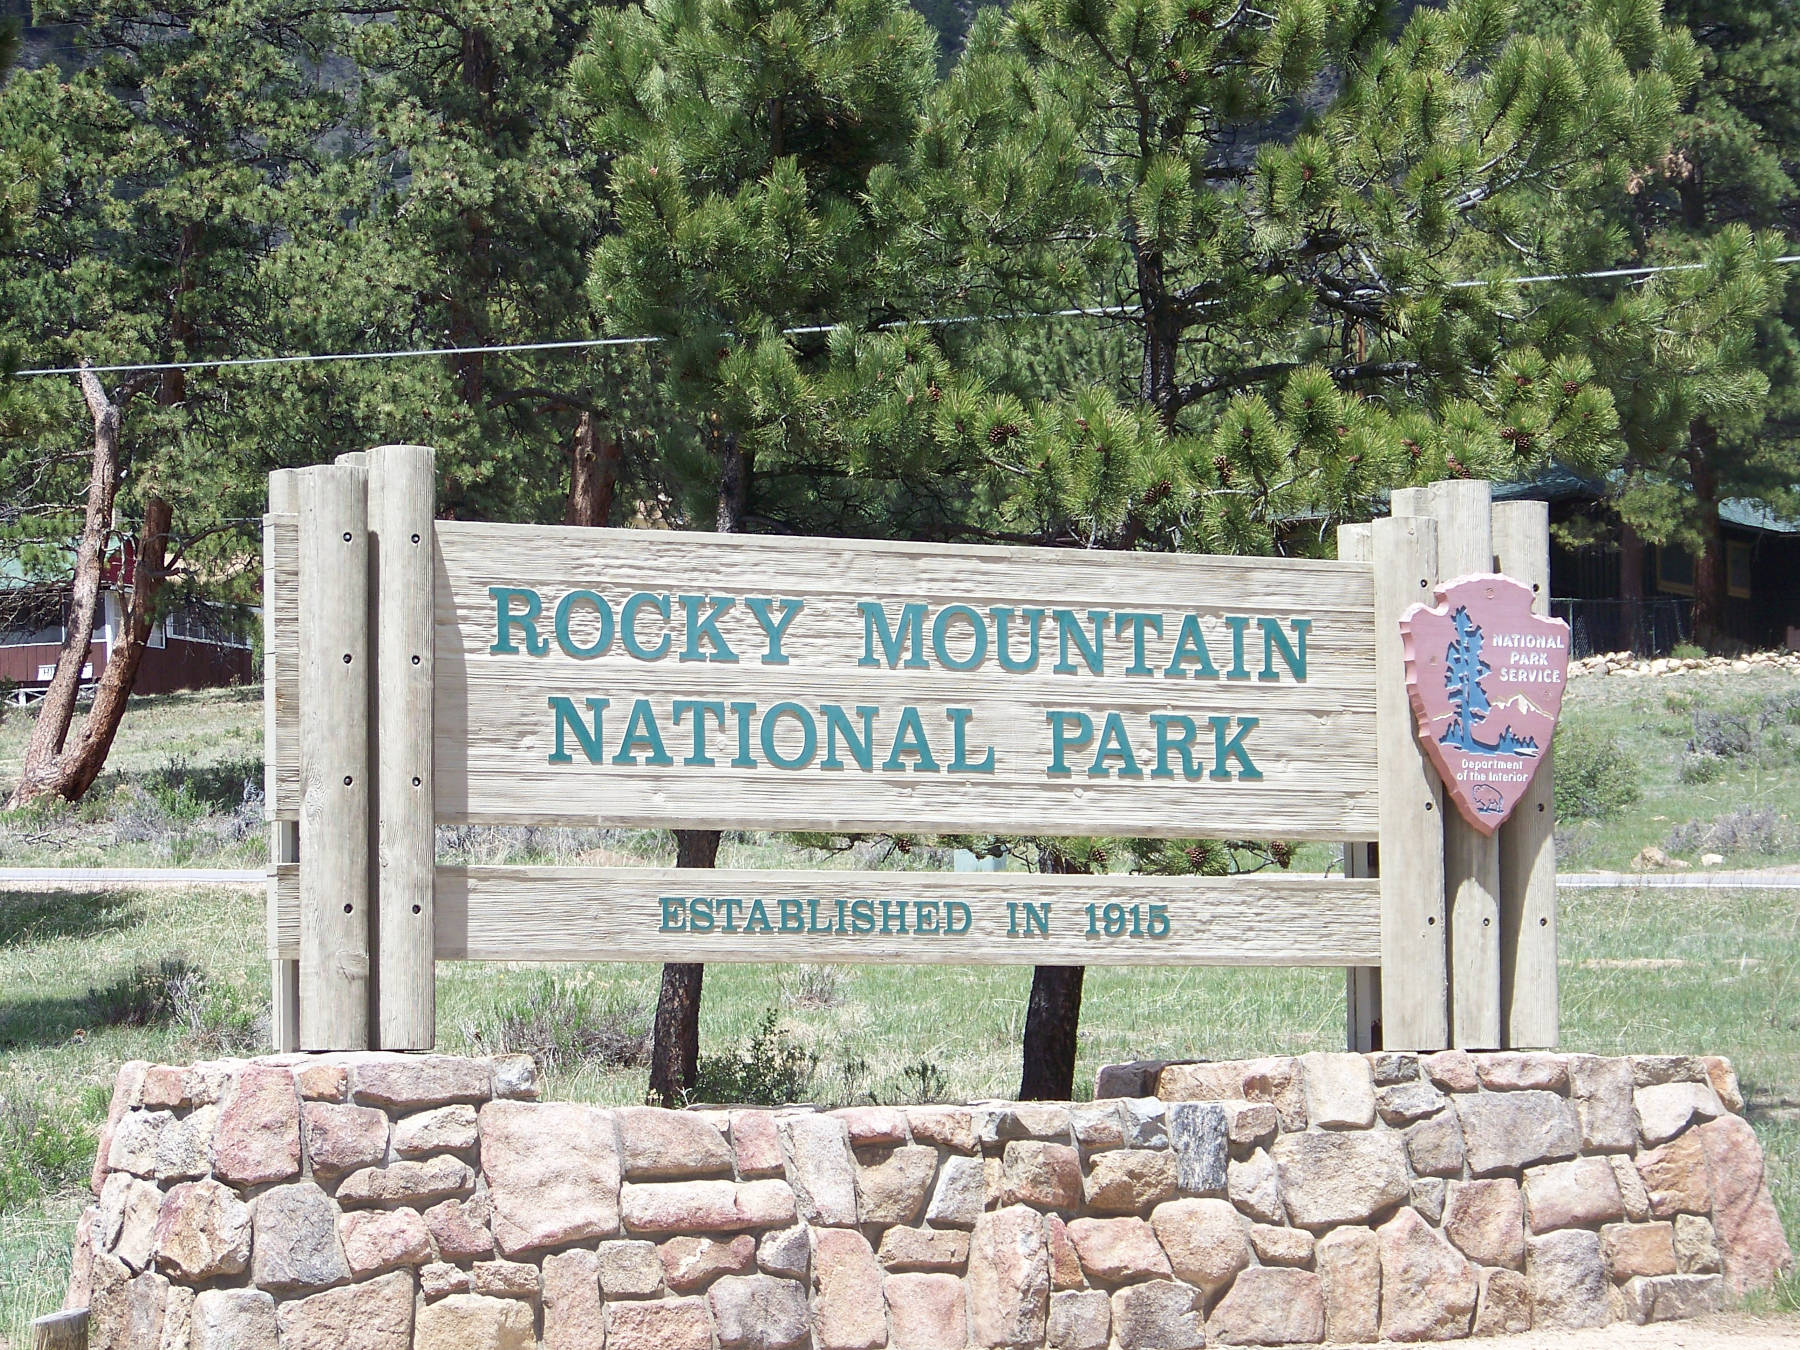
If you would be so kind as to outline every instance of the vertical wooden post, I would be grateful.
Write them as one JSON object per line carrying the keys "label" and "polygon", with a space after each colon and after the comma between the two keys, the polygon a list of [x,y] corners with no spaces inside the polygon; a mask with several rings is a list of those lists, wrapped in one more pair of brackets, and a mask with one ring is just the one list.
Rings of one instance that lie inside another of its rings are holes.
{"label": "vertical wooden post", "polygon": [[[1514,1048],[1554,1048],[1560,1040],[1557,953],[1557,908],[1552,749],[1546,745],[1529,788],[1500,832],[1499,882],[1500,970],[1503,1045]],[[1550,596],[1548,504],[1536,501],[1497,502],[1492,509],[1493,539],[1499,570],[1533,588],[1533,613],[1548,615]]]}
{"label": "vertical wooden post", "polygon": [[[277,687],[276,644],[268,640],[277,612],[273,550],[274,541],[269,515],[297,515],[299,494],[297,474],[295,470],[276,470],[269,475],[268,515],[264,516],[263,547],[264,681],[264,711],[265,802],[271,815],[268,826],[271,867],[298,862],[298,822],[273,818],[281,766],[298,753],[298,747],[281,742],[277,712]],[[276,1052],[290,1053],[299,1049],[299,972],[298,961],[271,959],[271,1039]],[[267,906],[270,950],[276,946],[276,882],[271,874]]]}
{"label": "vertical wooden post", "polygon": [[1376,723],[1379,788],[1379,852],[1382,926],[1381,1019],[1384,1046],[1389,1049],[1438,1050],[1448,1045],[1444,903],[1443,809],[1440,785],[1415,737],[1413,715],[1405,683],[1404,653],[1398,619],[1411,604],[1430,600],[1437,573],[1437,526],[1431,519],[1397,516],[1372,522],[1376,640]]}
{"label": "vertical wooden post", "polygon": [[[1381,1029],[1381,973],[1379,967],[1348,967],[1346,971],[1346,1048],[1355,1052],[1367,1052],[1382,1048]],[[1338,555],[1340,562],[1372,562],[1372,538],[1370,525],[1366,523],[1345,523],[1338,528]],[[1351,842],[1343,846],[1344,876],[1365,878],[1377,876],[1375,846],[1366,842]]]}
{"label": "vertical wooden post", "polygon": [[433,801],[433,643],[435,455],[428,447],[394,444],[369,451],[369,503],[374,569],[372,592],[379,621],[376,631],[378,859],[378,1042],[382,1049],[431,1049],[435,1041],[435,966],[433,888],[435,845]]}
{"label": "vertical wooden post", "polygon": [[353,464],[305,469],[300,476],[300,719],[302,786],[300,833],[300,1043],[305,1050],[351,1050],[369,1047],[369,685],[367,473]]}

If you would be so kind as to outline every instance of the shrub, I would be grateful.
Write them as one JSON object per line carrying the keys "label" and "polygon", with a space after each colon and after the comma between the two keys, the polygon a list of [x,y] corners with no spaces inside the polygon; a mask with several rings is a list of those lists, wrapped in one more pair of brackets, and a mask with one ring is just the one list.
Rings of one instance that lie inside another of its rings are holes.
{"label": "shrub", "polygon": [[490,1012],[468,1035],[487,1053],[526,1053],[532,1055],[544,1074],[573,1072],[585,1067],[632,1068],[648,1063],[651,1017],[648,1008],[635,1004],[608,1007],[591,989],[552,971],[542,974],[518,1000]]}
{"label": "shrub", "polygon": [[1687,744],[1688,754],[1713,756],[1725,760],[1732,760],[1753,753],[1756,747],[1756,737],[1748,716],[1714,712],[1697,706],[1692,713],[1693,734]]}
{"label": "shrub", "polygon": [[1668,848],[1671,853],[1717,853],[1723,855],[1765,856],[1780,852],[1785,848],[1791,832],[1785,819],[1773,810],[1764,808],[1733,811],[1710,822],[1690,822],[1676,827],[1669,836]]}
{"label": "shrub", "polygon": [[819,1057],[794,1041],[790,1034],[777,1026],[777,1012],[771,1008],[756,1031],[740,1050],[716,1056],[702,1056],[699,1061],[696,1084],[691,1096],[694,1100],[734,1104],[780,1106],[804,1100],[811,1094]]}
{"label": "shrub", "polygon": [[91,1164],[94,1140],[91,1128],[71,1114],[54,1112],[43,1101],[32,1098],[0,1097],[0,1213],[57,1191],[69,1189],[84,1180]]}
{"label": "shrub", "polygon": [[88,997],[91,1020],[98,1024],[117,1026],[153,1026],[169,1023],[190,1006],[197,986],[205,982],[204,972],[193,966],[182,955],[173,955],[154,962],[140,964],[110,984],[92,991]]}
{"label": "shrub", "polygon": [[1706,649],[1696,644],[1684,642],[1675,644],[1670,654],[1675,658],[1682,660],[1706,660],[1709,654]]}
{"label": "shrub", "polygon": [[1640,766],[1613,738],[1580,725],[1565,723],[1556,733],[1554,745],[1555,767],[1555,808],[1559,819],[1608,819],[1640,799]]}
{"label": "shrub", "polygon": [[1724,775],[1727,766],[1724,760],[1717,755],[1704,753],[1689,753],[1682,758],[1678,774],[1680,781],[1685,784],[1695,785],[1715,782]]}

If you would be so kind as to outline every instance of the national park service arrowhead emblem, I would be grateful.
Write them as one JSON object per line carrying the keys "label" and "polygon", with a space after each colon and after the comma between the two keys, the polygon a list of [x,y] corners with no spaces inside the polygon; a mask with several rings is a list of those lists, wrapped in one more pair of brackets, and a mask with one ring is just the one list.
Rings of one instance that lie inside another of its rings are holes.
{"label": "national park service arrowhead emblem", "polygon": [[1414,605],[1400,618],[1407,683],[1420,741],[1465,820],[1490,835],[1506,821],[1527,790],[1551,743],[1563,696],[1569,660],[1569,630],[1565,622],[1531,613],[1532,589],[1502,574],[1463,576],[1436,588],[1437,606]]}

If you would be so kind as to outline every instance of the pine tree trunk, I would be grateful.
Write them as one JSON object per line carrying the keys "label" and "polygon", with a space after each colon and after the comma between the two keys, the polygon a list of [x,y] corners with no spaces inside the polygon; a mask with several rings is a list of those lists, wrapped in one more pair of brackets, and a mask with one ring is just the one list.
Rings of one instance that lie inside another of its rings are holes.
{"label": "pine tree trunk", "polygon": [[[1018,1096],[1020,1100],[1071,1100],[1073,1093],[1079,1024],[1085,968],[1078,966],[1035,966],[1022,1043],[1022,1075]],[[1044,852],[1039,871],[1063,875],[1078,870],[1058,854]]]}
{"label": "pine tree trunk", "polygon": [[1620,571],[1618,592],[1621,600],[1621,627],[1625,646],[1636,653],[1639,649],[1642,632],[1644,588],[1644,546],[1642,537],[1630,521],[1620,520]]}
{"label": "pine tree trunk", "polygon": [[[664,967],[653,1029],[648,1100],[667,1106],[678,1106],[696,1083],[699,1040],[699,1021],[704,971],[702,963],[666,963]],[[712,868],[715,864],[721,836],[718,830],[677,830],[677,867]]]}
{"label": "pine tree trunk", "polygon": [[601,528],[609,523],[623,451],[620,439],[614,434],[602,439],[596,429],[594,413],[581,411],[571,445],[570,489],[565,524]]}
{"label": "pine tree trunk", "polygon": [[1687,456],[1691,472],[1691,483],[1698,510],[1698,526],[1702,546],[1695,561],[1693,623],[1695,642],[1711,651],[1718,648],[1726,636],[1725,621],[1726,583],[1724,549],[1720,525],[1717,473],[1713,458],[1718,433],[1704,420],[1695,420],[1690,429],[1690,444]]}
{"label": "pine tree trunk", "polygon": [[[141,647],[133,653],[129,630],[124,645],[113,648],[101,682],[103,694],[116,683],[115,666],[123,676],[123,688],[114,688],[103,703],[99,693],[75,747],[65,750],[80,688],[82,669],[87,665],[100,598],[105,552],[121,470],[120,443],[123,406],[147,381],[136,376],[110,398],[95,375],[84,368],[79,380],[93,423],[93,453],[82,532],[78,540],[68,623],[55,671],[37,713],[18,783],[5,805],[14,810],[51,793],[78,801],[102,768],[141,657]],[[161,529],[153,533],[155,502],[146,519],[145,543],[154,547],[153,586],[159,586],[168,517],[167,503],[161,504]],[[139,558],[140,576],[150,558]],[[133,614],[140,608],[134,597]]]}
{"label": "pine tree trunk", "polygon": [[[684,1091],[692,1089],[696,1080],[699,1042],[699,1017],[704,967],[699,963],[665,963],[653,1030],[649,1087],[650,1099],[668,1105],[678,1104]],[[726,436],[721,447],[720,481],[715,527],[721,533],[742,533],[747,519],[752,467],[751,455],[739,447],[734,436]],[[714,867],[721,837],[718,830],[676,830],[677,867]]]}

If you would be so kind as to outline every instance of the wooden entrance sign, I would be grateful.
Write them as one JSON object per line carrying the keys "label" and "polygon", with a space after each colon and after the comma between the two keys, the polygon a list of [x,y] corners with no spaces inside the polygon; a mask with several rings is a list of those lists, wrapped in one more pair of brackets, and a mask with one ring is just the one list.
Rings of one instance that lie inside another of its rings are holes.
{"label": "wooden entrance sign", "polygon": [[[1361,972],[1364,1036],[1423,1050],[1446,1045],[1444,819],[1437,781],[1411,731],[1397,618],[1437,583],[1433,520],[1378,521],[1340,561],[1080,552],[434,521],[431,451],[388,446],[272,482],[265,557],[272,864],[269,956],[297,1015],[277,1019],[288,1049],[429,1048],[437,959],[1339,965]],[[434,866],[437,824],[558,825],[1379,841],[1379,878],[1366,860],[1342,878],[1081,876]],[[1531,1044],[1555,1042],[1537,1016]]]}

